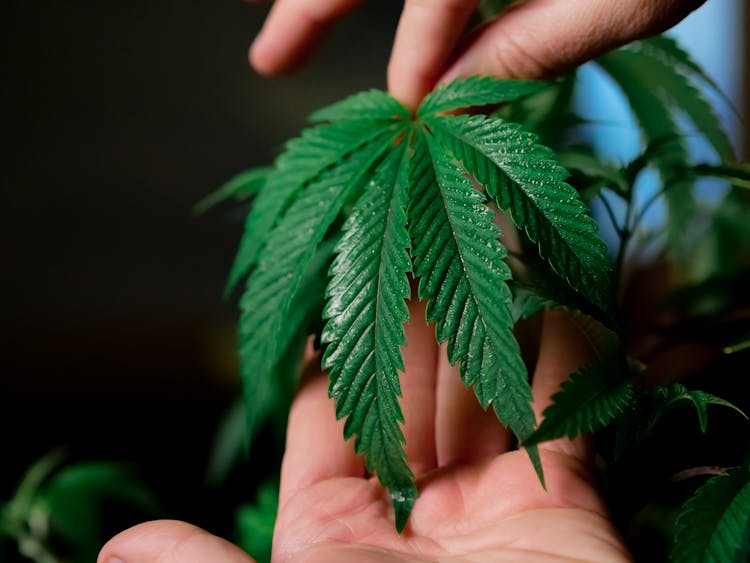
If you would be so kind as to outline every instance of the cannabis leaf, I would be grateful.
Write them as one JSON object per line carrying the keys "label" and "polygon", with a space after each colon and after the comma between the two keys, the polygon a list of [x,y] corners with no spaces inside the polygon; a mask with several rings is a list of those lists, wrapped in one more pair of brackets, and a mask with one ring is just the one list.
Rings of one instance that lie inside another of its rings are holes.
{"label": "cannabis leaf", "polygon": [[263,187],[272,168],[270,167],[257,167],[239,174],[232,178],[217,190],[204,198],[195,206],[194,210],[196,214],[201,214],[218,205],[228,200],[233,199],[239,202],[247,200],[249,197],[255,194]]}
{"label": "cannabis leaf", "polygon": [[356,120],[374,120],[411,119],[411,113],[407,108],[385,92],[373,89],[368,91],[355,94],[341,101],[315,111],[307,118],[311,122],[316,123],[328,121],[333,122]]}
{"label": "cannabis leaf", "polygon": [[708,405],[712,404],[731,408],[747,419],[747,417],[744,412],[730,402],[703,391],[695,390],[689,390],[681,384],[677,383],[673,383],[656,389],[652,392],[655,397],[654,412],[649,426],[653,427],[664,414],[676,403],[680,401],[686,400],[692,403],[696,410],[700,426],[702,432],[706,432],[708,413]]}
{"label": "cannabis leaf", "polygon": [[577,311],[589,316],[612,330],[617,330],[617,319],[610,314],[593,305],[580,293],[573,289],[544,261],[530,253],[524,254],[512,253],[510,263],[515,279],[510,285],[513,292],[513,302],[511,309],[515,321],[531,316],[542,308],[550,309],[559,308],[569,311]]}
{"label": "cannabis leaf", "polygon": [[[695,72],[698,66],[689,56],[666,37],[654,40],[648,39],[634,42],[599,59],[598,63],[612,76],[625,93],[640,125],[646,133],[651,127],[645,121],[659,111],[670,113],[678,110],[684,112],[715,150],[720,157],[732,159],[734,151],[726,133],[713,109],[696,86],[697,80],[713,84],[702,72]],[[657,106],[648,107],[642,104],[639,97],[633,95],[635,89],[648,89],[659,101]],[[641,84],[625,87],[621,73],[612,70],[619,67],[636,74]]]}
{"label": "cannabis leaf", "polygon": [[298,285],[327,229],[334,220],[350,192],[363,185],[370,170],[390,144],[391,138],[368,144],[352,153],[343,163],[321,175],[319,179],[306,186],[270,233],[268,243],[259,255],[257,268],[250,277],[240,303],[241,314],[239,324],[240,340],[241,374],[245,383],[245,395],[250,401],[254,395],[273,384],[269,377],[282,349],[279,345],[283,323]]}
{"label": "cannabis leaf", "polygon": [[667,35],[662,34],[635,42],[628,46],[632,50],[639,51],[654,59],[660,60],[664,66],[673,68],[676,72],[685,77],[693,84],[701,89],[706,86],[737,114],[732,102],[719,86],[690,55],[687,51],[680,46],[675,39]]}
{"label": "cannabis leaf", "polygon": [[520,320],[527,319],[543,309],[562,308],[566,308],[553,299],[543,296],[529,288],[514,283],[510,285],[513,297],[510,307],[511,315],[515,324]]}
{"label": "cannabis leaf", "polygon": [[[466,386],[472,386],[481,405],[485,408],[492,404],[497,416],[522,439],[531,433],[535,424],[526,370],[512,332],[513,321],[508,308],[512,298],[506,282],[512,275],[503,260],[506,252],[498,240],[500,232],[493,222],[493,214],[483,202],[484,198],[473,186],[466,173],[434,139],[421,129],[415,140],[412,160],[409,216],[412,221],[410,231],[413,242],[414,271],[420,279],[418,291],[420,299],[428,299],[427,320],[435,323],[438,342],[447,342],[447,354],[451,365],[460,362],[460,374]],[[541,477],[541,467],[536,449],[528,449],[529,453]]]}
{"label": "cannabis leaf", "polygon": [[703,391],[688,389],[680,383],[672,383],[648,389],[636,388],[634,398],[628,408],[617,417],[617,434],[615,456],[616,460],[622,457],[627,453],[632,453],[645,442],[663,418],[671,413],[676,406],[683,402],[687,401],[693,405],[696,411],[701,431],[706,432],[708,417],[708,405],[715,405],[723,406],[734,410],[747,419],[745,413],[730,402]]}
{"label": "cannabis leaf", "polygon": [[[547,88],[541,83],[473,77],[454,81],[426,97],[415,116],[386,93],[373,90],[357,94],[312,114],[312,121],[323,122],[289,143],[269,172],[246,223],[246,230],[230,279],[230,285],[250,271],[240,306],[240,357],[247,404],[261,417],[267,404],[284,347],[304,337],[317,302],[306,286],[320,287],[322,241],[335,239],[336,221],[344,222],[328,281],[321,340],[337,417],[346,419],[343,432],[392,496],[398,530],[402,530],[418,493],[403,448],[399,374],[404,368],[400,348],[406,343],[403,325],[408,319],[409,271],[419,278],[418,297],[428,300],[427,319],[436,323],[436,340],[446,342],[449,362],[460,365],[461,379],[473,389],[483,409],[491,406],[499,419],[523,441],[533,433],[535,424],[527,373],[513,331],[509,269],[493,211],[485,202],[487,194],[501,203],[550,264],[550,275],[568,284],[563,291],[590,298],[601,310],[610,306],[609,266],[595,226],[574,189],[563,182],[568,173],[534,137],[516,125],[496,118],[437,115],[445,112],[515,100]],[[543,475],[536,446],[526,448],[543,484]]]}
{"label": "cannabis leaf", "polygon": [[606,426],[628,407],[634,399],[634,388],[629,376],[629,368],[624,358],[618,354],[610,353],[604,360],[584,367],[571,375],[569,380],[562,384],[561,391],[552,396],[553,403],[544,410],[542,422],[537,430],[524,442],[528,445],[565,436],[571,439],[582,434],[595,431]]}
{"label": "cannabis leaf", "polygon": [[535,94],[531,95],[501,106],[493,112],[492,116],[522,125],[524,129],[538,135],[543,144],[550,146],[559,146],[563,143],[567,130],[586,121],[573,111],[572,105],[577,73],[574,71],[552,82],[547,83],[546,87]]}
{"label": "cannabis leaf", "polygon": [[424,121],[435,135],[482,185],[502,209],[509,210],[514,223],[539,247],[540,253],[568,283],[570,287],[583,294],[604,311],[612,310],[609,281],[610,267],[605,257],[605,245],[597,236],[598,228],[574,189],[563,181],[569,174],[555,159],[550,149],[536,143],[535,136],[522,130],[518,125],[483,116],[429,117]]}
{"label": "cannabis leaf", "polygon": [[346,158],[359,148],[366,145],[385,133],[390,124],[371,120],[357,120],[325,125],[304,131],[299,138],[289,141],[284,152],[278,157],[270,174],[260,191],[246,220],[243,237],[228,279],[226,292],[229,293],[257,262],[258,255],[281,214],[295,197],[306,185],[315,180],[331,166]]}
{"label": "cannabis leaf", "polygon": [[729,469],[726,474],[713,477],[705,484],[685,503],[676,523],[675,543],[671,556],[673,561],[681,563],[735,562],[740,563],[747,561],[750,551],[750,474],[746,467]]}
{"label": "cannabis leaf", "polygon": [[537,81],[505,80],[487,76],[472,76],[467,78],[458,78],[447,84],[440,86],[427,96],[418,108],[417,116],[422,118],[444,112],[481,105],[494,105],[515,100],[522,97],[539,92],[546,87],[548,83]]}
{"label": "cannabis leaf", "polygon": [[347,417],[344,432],[346,438],[355,435],[355,451],[364,455],[368,469],[377,473],[381,483],[389,489],[393,501],[398,532],[402,531],[417,494],[403,449],[404,436],[398,424],[404,420],[397,399],[401,395],[398,374],[404,367],[399,347],[406,343],[403,325],[409,319],[405,301],[410,295],[407,273],[412,269],[408,254],[409,239],[406,227],[407,154],[402,143],[382,163],[344,226],[344,234],[337,248],[338,253],[331,270],[332,278],[327,291],[328,302],[323,315],[329,319],[323,331],[322,342],[328,344],[322,364],[330,373],[329,393],[335,399],[337,418]]}
{"label": "cannabis leaf", "polygon": [[[625,95],[647,143],[651,144],[660,139],[681,137],[681,130],[675,118],[677,113],[686,115],[722,159],[732,158],[733,152],[732,146],[715,113],[696,85],[702,83],[713,84],[702,72],[698,72],[699,66],[669,38],[641,40],[597,59],[597,64],[612,77]],[[679,258],[687,260],[691,253],[684,247],[685,233],[691,230],[690,220],[696,216],[697,203],[691,189],[693,183],[687,179],[674,179],[674,169],[691,161],[690,156],[683,142],[670,143],[669,150],[660,151],[660,158],[655,162],[663,179],[669,182],[669,189],[664,193],[670,218],[668,235],[670,243]]]}
{"label": "cannabis leaf", "polygon": [[284,318],[277,338],[273,369],[269,371],[256,373],[253,378],[245,383],[244,415],[245,425],[243,437],[247,444],[251,444],[262,425],[275,410],[285,413],[294,391],[310,326],[316,319],[320,319],[323,307],[323,297],[327,283],[327,273],[330,265],[335,240],[323,241],[316,251],[301,280],[299,288],[295,294]]}

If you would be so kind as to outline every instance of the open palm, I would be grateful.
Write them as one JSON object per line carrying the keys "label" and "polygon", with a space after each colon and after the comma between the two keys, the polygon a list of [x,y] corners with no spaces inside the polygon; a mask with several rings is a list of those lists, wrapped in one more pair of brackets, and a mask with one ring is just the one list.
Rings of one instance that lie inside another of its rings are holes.
{"label": "open palm", "polygon": [[[404,351],[406,368],[403,376],[406,446],[411,466],[418,480],[420,494],[404,533],[396,534],[390,499],[375,477],[367,475],[361,459],[354,456],[351,444],[342,443],[340,424],[334,423],[333,406],[326,396],[326,379],[313,374],[300,393],[291,414],[287,450],[283,467],[280,508],[274,542],[274,558],[281,561],[545,561],[550,560],[620,561],[629,559],[606,515],[606,510],[592,483],[589,467],[590,454],[586,441],[555,441],[540,446],[548,490],[542,488],[525,451],[509,450],[510,436],[491,414],[483,412],[433,344],[432,329],[425,324],[420,304],[412,305],[412,321],[407,328],[408,347]],[[537,398],[535,405],[538,411],[567,374],[595,353],[574,321],[560,314],[548,314],[544,323],[542,344],[533,389]]]}
{"label": "open palm", "polygon": [[[419,561],[464,562],[503,561],[565,561],[616,562],[630,559],[607,516],[606,509],[591,479],[591,451],[586,440],[559,440],[539,445],[548,490],[542,488],[526,452],[511,449],[511,436],[492,415],[481,408],[434,343],[433,329],[424,322],[423,303],[411,304],[411,321],[407,328],[408,347],[404,348],[405,372],[401,377],[405,418],[404,432],[410,465],[417,478],[420,494],[403,534],[396,534],[390,498],[374,476],[368,476],[361,457],[355,456],[351,442],[342,441],[342,423],[335,420],[333,402],[327,397],[327,378],[312,367],[291,409],[282,473],[279,510],[274,537],[273,561],[348,563]],[[160,521],[134,528],[113,539],[102,551],[100,562],[115,557],[126,562],[196,562],[237,563],[251,560],[239,548],[184,523]],[[597,354],[584,331],[563,313],[547,313],[543,322],[540,348],[532,387],[537,415],[566,376]]]}
{"label": "open palm", "polygon": [[316,562],[353,561],[547,561],[570,560],[599,562],[628,560],[624,550],[606,517],[601,503],[580,462],[565,454],[545,452],[543,456],[550,492],[543,491],[525,453],[509,452],[487,462],[463,465],[436,471],[421,481],[420,496],[407,527],[400,537],[395,532],[388,499],[375,479],[334,478],[306,487],[289,500],[280,513],[275,541],[275,560]]}

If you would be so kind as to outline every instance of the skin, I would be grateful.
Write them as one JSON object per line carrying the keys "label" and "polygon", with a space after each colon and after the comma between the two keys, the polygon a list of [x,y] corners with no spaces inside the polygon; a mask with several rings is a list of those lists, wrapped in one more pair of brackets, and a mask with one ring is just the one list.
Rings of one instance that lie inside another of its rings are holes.
{"label": "skin", "polygon": [[[514,6],[500,17],[465,37],[462,31],[479,0],[405,0],[394,43],[388,71],[388,87],[392,95],[413,109],[437,83],[461,76],[480,74],[524,79],[544,78],[560,74],[605,52],[635,39],[659,33],[673,26],[702,4],[705,0],[527,0]],[[358,0],[276,0],[264,25],[250,50],[250,64],[261,74],[278,74],[292,69],[303,61],[331,24],[356,7]]]}
{"label": "skin", "polygon": [[[307,375],[290,412],[287,443],[282,469],[279,512],[274,539],[274,561],[317,562],[382,562],[427,561],[456,562],[513,561],[546,562],[569,561],[614,562],[630,560],[591,478],[592,459],[590,445],[584,440],[547,442],[540,447],[548,489],[544,492],[524,451],[509,450],[510,436],[491,413],[483,412],[434,342],[434,328],[424,322],[424,303],[412,303],[401,380],[406,450],[421,493],[403,535],[395,534],[391,503],[375,478],[366,474],[362,460],[354,455],[352,443],[341,440],[343,423],[335,420],[333,404],[326,394],[327,381],[310,356]],[[467,37],[461,33],[477,0],[405,0],[388,70],[389,92],[412,109],[437,84],[460,75],[485,74],[519,78],[539,78],[559,74],[610,49],[669,28],[703,3],[697,0],[526,0]],[[251,64],[260,74],[279,74],[299,65],[331,24],[355,7],[357,0],[277,0],[250,51]],[[184,522],[155,521],[126,530],[108,542],[99,555],[98,563],[246,563],[253,560],[234,545]],[[598,350],[575,320],[555,311],[544,316],[539,356],[532,387],[537,418],[568,374],[596,358]]]}
{"label": "skin", "polygon": [[[286,451],[282,465],[279,513],[274,538],[274,561],[317,562],[387,562],[420,561],[464,562],[505,561],[553,562],[562,561],[618,562],[630,559],[609,519],[604,505],[593,483],[591,446],[585,439],[549,441],[540,446],[548,489],[544,492],[524,451],[509,450],[510,436],[490,412],[483,412],[434,341],[434,328],[424,321],[424,303],[411,303],[411,320],[406,328],[409,347],[404,349],[405,373],[401,376],[407,453],[421,492],[404,533],[395,533],[391,502],[374,477],[367,475],[361,458],[354,455],[353,445],[342,440],[342,422],[335,420],[333,401],[327,397],[327,381],[313,357],[290,413]],[[158,521],[137,526],[115,537],[103,548],[98,562],[158,563],[215,561],[223,563],[252,561],[245,553],[225,541],[182,522]],[[572,370],[598,357],[596,347],[583,328],[562,312],[547,312],[543,320],[540,351],[532,387],[537,418],[549,401],[549,397]]]}

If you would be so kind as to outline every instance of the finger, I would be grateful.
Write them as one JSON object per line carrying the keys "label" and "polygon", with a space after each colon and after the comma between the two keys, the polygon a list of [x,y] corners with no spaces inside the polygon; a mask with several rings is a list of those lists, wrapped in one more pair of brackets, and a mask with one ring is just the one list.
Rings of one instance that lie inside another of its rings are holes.
{"label": "finger", "polygon": [[528,0],[513,7],[479,32],[442,77],[440,81],[448,81],[455,77],[478,74],[531,79],[558,75],[607,51],[638,38],[658,33],[672,26],[702,4],[703,0],[577,0]]}
{"label": "finger", "polygon": [[251,46],[249,57],[251,65],[261,74],[275,74],[289,70],[303,61],[319,41],[327,28],[334,22],[342,17],[357,5],[358,0],[276,0],[259,34]]}
{"label": "finger", "polygon": [[[559,390],[561,385],[569,376],[586,364],[592,363],[598,359],[599,353],[597,344],[586,331],[584,325],[571,315],[561,310],[544,312],[539,354],[532,384],[533,404],[537,420],[542,420],[542,411],[551,404],[551,396]],[[589,437],[582,437],[571,440],[565,438],[541,443],[540,448],[573,456],[587,463],[592,462],[592,445]]]}
{"label": "finger", "polygon": [[400,402],[405,421],[404,426],[405,450],[410,468],[418,476],[426,473],[436,467],[435,424],[437,354],[438,350],[434,333],[434,326],[426,324],[426,301],[413,301],[409,303],[410,320],[405,327],[407,345],[402,350],[405,369],[400,379],[403,396]]}
{"label": "finger", "polygon": [[209,561],[219,563],[252,563],[253,559],[236,546],[223,539],[210,534],[204,530],[183,522],[163,520],[145,523],[129,529],[112,538],[101,550],[97,559],[98,563],[204,563]]}
{"label": "finger", "polygon": [[328,379],[320,370],[316,359],[309,363],[308,373],[303,376],[304,381],[290,409],[285,452],[281,468],[280,507],[298,491],[315,483],[335,477],[362,477],[366,474],[363,459],[355,455],[352,441],[343,441],[343,420],[336,421],[334,402],[327,396]]}
{"label": "finger", "polygon": [[432,89],[448,57],[453,50],[478,0],[406,0],[397,30],[388,70],[388,80],[389,90],[392,95],[413,110],[425,95]]}
{"label": "finger", "polygon": [[471,389],[467,389],[461,380],[458,366],[450,366],[444,346],[442,347],[438,365],[436,429],[437,463],[439,467],[461,463],[474,463],[507,451],[510,441],[508,430],[499,422],[492,409],[483,410]]}

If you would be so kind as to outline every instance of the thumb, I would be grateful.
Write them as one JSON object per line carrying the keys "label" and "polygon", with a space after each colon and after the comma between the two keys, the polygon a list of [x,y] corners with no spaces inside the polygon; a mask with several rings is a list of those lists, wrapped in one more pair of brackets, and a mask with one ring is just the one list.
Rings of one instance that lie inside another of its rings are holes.
{"label": "thumb", "polygon": [[529,79],[554,77],[612,49],[639,38],[657,34],[673,26],[706,0],[529,0],[515,5],[473,35],[439,81],[446,82],[456,77],[477,74]]}
{"label": "thumb", "polygon": [[97,563],[208,563],[255,563],[248,555],[236,546],[199,528],[183,522],[163,520],[141,524],[124,531],[113,538],[101,549]]}

